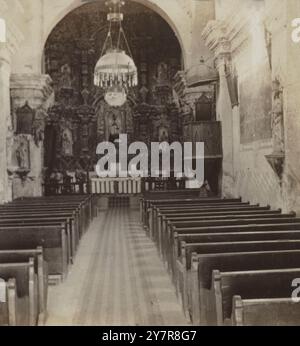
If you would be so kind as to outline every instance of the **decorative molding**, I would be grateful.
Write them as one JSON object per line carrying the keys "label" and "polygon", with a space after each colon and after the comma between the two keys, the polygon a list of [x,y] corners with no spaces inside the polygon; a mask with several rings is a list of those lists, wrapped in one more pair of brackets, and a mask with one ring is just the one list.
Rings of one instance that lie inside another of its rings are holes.
{"label": "decorative molding", "polygon": [[52,78],[48,75],[34,74],[12,74],[11,77],[11,85],[10,83],[11,94],[13,101],[13,106],[18,107],[23,104],[27,101],[31,107],[35,109],[46,103],[49,99],[53,98]]}
{"label": "decorative molding", "polygon": [[281,184],[283,175],[285,159],[285,154],[283,153],[277,153],[279,154],[274,153],[273,154],[267,155],[265,155],[265,157],[268,162],[275,173],[280,180],[280,184]]}
{"label": "decorative molding", "polygon": [[205,41],[206,46],[213,52],[216,58],[224,57],[228,57],[231,53],[231,47],[230,42],[227,36],[227,30],[225,21],[215,20],[211,20],[213,21],[209,21],[201,35]]}
{"label": "decorative molding", "polygon": [[[232,14],[228,18],[221,20],[215,20],[209,21],[202,33],[202,35],[208,48],[215,53],[215,59],[228,58],[237,54],[242,51],[249,41],[251,34],[249,28],[251,25],[251,19],[256,17],[259,13],[264,14],[263,7],[258,10],[254,7],[241,6],[238,11],[230,12]],[[265,16],[262,16],[262,25],[264,22]]]}

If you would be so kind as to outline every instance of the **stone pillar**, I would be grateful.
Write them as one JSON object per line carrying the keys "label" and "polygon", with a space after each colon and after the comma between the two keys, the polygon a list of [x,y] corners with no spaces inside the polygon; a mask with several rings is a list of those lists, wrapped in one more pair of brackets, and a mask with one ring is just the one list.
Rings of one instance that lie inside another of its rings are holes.
{"label": "stone pillar", "polygon": [[[39,127],[44,120],[47,115],[46,111],[53,102],[54,100],[54,95],[51,83],[52,83],[51,79],[48,75],[34,74],[11,74],[11,89],[12,109],[14,128],[16,131],[16,116],[17,110],[27,105],[35,112],[35,117],[39,122]],[[13,171],[13,198],[16,198],[26,196],[42,196],[42,180],[44,152],[42,138],[37,139],[33,130],[32,134],[25,135],[29,142],[30,164],[30,172],[24,177],[18,175],[16,171]],[[43,132],[43,127],[38,130]]]}
{"label": "stone pillar", "polygon": [[220,81],[219,82],[219,91],[217,97],[217,120],[222,121],[222,136],[223,158],[222,192],[224,197],[230,197],[234,196],[235,187],[234,184],[234,167],[233,144],[233,115],[230,97],[226,77],[226,69],[231,68],[231,46],[229,41],[226,36],[226,29],[222,21],[210,21],[204,30],[202,36],[204,37],[206,44],[214,54],[215,61],[219,74]]}
{"label": "stone pillar", "polygon": [[0,50],[0,113],[0,176],[0,204],[11,200],[11,191],[9,182],[8,178],[7,165],[7,133],[10,126],[10,91],[9,87],[10,79],[10,54],[7,48],[1,45]]}
{"label": "stone pillar", "polygon": [[292,30],[294,30],[291,24],[294,17],[299,17],[300,9],[300,4],[298,0],[290,0],[285,3],[285,9],[286,17],[284,25],[277,25],[273,30],[277,30],[276,35],[274,40],[278,38],[279,44],[276,40],[273,45],[273,64],[274,74],[273,78],[279,76],[282,82],[283,92],[284,122],[285,140],[285,161],[283,179],[283,210],[300,212],[300,135],[300,100],[299,96],[300,90],[300,81],[299,77],[300,69],[300,43],[293,42],[292,37]]}

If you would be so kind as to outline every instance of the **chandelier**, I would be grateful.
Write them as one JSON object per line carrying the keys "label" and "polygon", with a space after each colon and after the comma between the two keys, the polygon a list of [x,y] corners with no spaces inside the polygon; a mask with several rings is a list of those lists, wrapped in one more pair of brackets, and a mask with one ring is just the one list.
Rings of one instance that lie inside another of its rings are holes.
{"label": "chandelier", "polygon": [[[110,0],[105,3],[109,8],[110,12],[108,14],[107,19],[109,23],[109,29],[102,51],[100,58],[95,66],[94,79],[94,84],[99,87],[105,90],[105,100],[109,105],[117,107],[123,105],[127,99],[127,94],[130,88],[137,86],[138,82],[137,68],[135,64],[122,26],[123,16],[121,12],[121,8],[124,4],[124,1],[118,0]],[[114,45],[113,30],[113,26],[117,26],[117,37],[116,42]],[[129,54],[129,55],[121,48],[122,38]]]}

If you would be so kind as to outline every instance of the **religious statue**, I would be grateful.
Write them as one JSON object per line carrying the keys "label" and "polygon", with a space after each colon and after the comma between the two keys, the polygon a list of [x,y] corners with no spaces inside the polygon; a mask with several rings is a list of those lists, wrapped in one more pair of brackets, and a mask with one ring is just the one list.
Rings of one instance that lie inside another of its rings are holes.
{"label": "religious statue", "polygon": [[148,88],[144,85],[143,85],[139,91],[140,99],[142,103],[147,103],[147,100],[149,92]]}
{"label": "religious statue", "polygon": [[69,65],[67,64],[66,64],[61,67],[61,77],[59,83],[59,88],[62,89],[70,89],[72,88],[72,84],[71,69]]}
{"label": "religious statue", "polygon": [[29,169],[30,167],[29,160],[29,156],[28,145],[23,141],[22,140],[19,144],[19,145],[16,150],[16,156],[18,167],[22,169]]}
{"label": "religious statue", "polygon": [[119,117],[117,117],[117,115],[113,113],[112,113],[109,118],[109,139],[110,141],[114,141],[115,139],[119,137],[121,129],[121,125]]}
{"label": "religious statue", "polygon": [[81,93],[83,99],[84,105],[88,105],[89,97],[90,97],[90,93],[88,89],[86,88],[84,88]]}
{"label": "religious statue", "polygon": [[114,114],[113,118],[113,122],[110,128],[110,134],[114,136],[114,135],[118,135],[119,133],[119,128],[117,122],[116,116]]}
{"label": "religious statue", "polygon": [[168,67],[166,63],[164,62],[162,62],[158,64],[157,71],[157,80],[158,84],[163,84],[163,83],[168,81]]}
{"label": "religious statue", "polygon": [[284,133],[283,114],[283,110],[282,89],[280,83],[278,79],[276,79],[273,83],[273,96],[272,119],[272,129],[273,147],[273,151],[276,153],[283,153],[284,151]]}
{"label": "religious statue", "polygon": [[36,146],[38,146],[40,142],[42,142],[44,139],[45,119],[47,117],[47,113],[42,109],[41,108],[36,111],[36,112],[32,127],[32,133],[34,140]]}
{"label": "religious statue", "polygon": [[167,142],[169,141],[169,137],[168,130],[167,128],[162,126],[162,127],[159,128],[159,142]]}
{"label": "religious statue", "polygon": [[73,154],[73,142],[72,133],[70,129],[69,128],[65,128],[62,133],[62,155],[67,156],[72,156]]}

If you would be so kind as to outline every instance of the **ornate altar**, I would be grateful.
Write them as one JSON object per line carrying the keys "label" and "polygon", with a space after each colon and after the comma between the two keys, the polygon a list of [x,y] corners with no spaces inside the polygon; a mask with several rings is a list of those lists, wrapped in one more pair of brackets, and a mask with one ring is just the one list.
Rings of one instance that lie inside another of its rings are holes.
{"label": "ornate altar", "polygon": [[152,142],[176,141],[182,139],[182,129],[178,106],[174,103],[173,92],[173,77],[181,66],[181,51],[179,43],[172,30],[164,20],[154,12],[137,3],[129,2],[125,9],[126,13],[124,23],[134,60],[138,68],[139,84],[127,97],[127,101],[122,107],[111,107],[105,102],[102,90],[94,86],[93,79],[94,68],[107,32],[103,29],[106,22],[106,10],[96,2],[87,4],[75,10],[59,23],[48,38],[45,49],[45,60],[46,72],[53,78],[55,93],[55,104],[49,111],[46,121],[44,138],[45,148],[44,165],[48,175],[55,170],[73,172],[79,169],[88,174],[94,171],[94,167],[99,159],[96,154],[96,146],[103,141],[109,141],[115,143],[120,134],[128,134],[128,145],[134,141],[141,141],[148,145]]}

